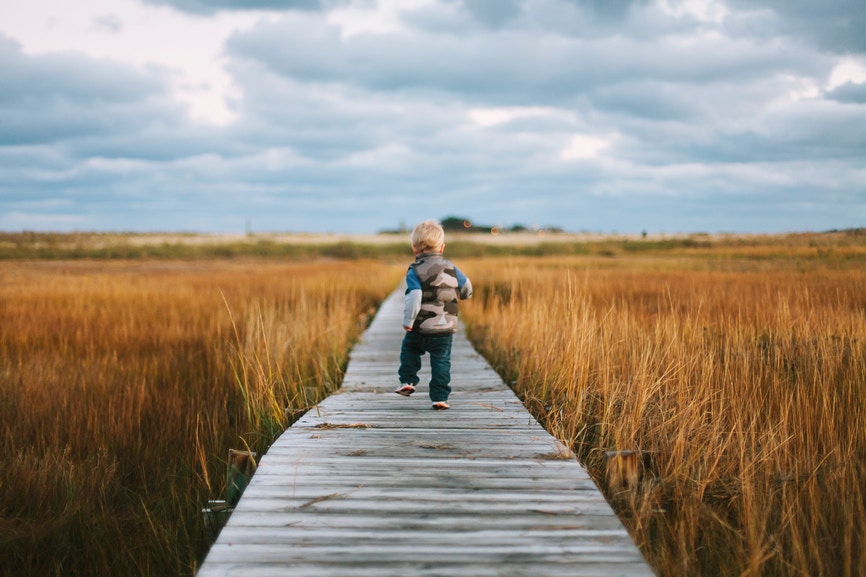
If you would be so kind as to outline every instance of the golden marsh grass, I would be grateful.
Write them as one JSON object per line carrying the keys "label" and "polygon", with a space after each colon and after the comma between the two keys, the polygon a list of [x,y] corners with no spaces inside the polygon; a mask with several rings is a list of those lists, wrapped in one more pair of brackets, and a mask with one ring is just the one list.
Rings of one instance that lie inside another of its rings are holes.
{"label": "golden marsh grass", "polygon": [[374,262],[283,263],[272,261],[204,261],[4,262],[0,271],[0,414],[2,445],[0,464],[0,575],[191,575],[209,542],[198,511],[209,499],[222,497],[226,481],[226,456],[229,448],[263,451],[297,411],[307,408],[340,384],[348,350],[383,297],[397,285],[400,270]]}
{"label": "golden marsh grass", "polygon": [[[623,519],[649,561],[661,575],[866,575],[866,324],[866,271],[859,260],[799,260],[796,254],[782,258],[696,260],[687,258],[531,259],[462,262],[476,287],[476,300],[465,312],[471,338],[551,432],[572,446]],[[609,488],[605,473],[607,451],[638,451],[643,466],[639,486],[631,491]]]}
{"label": "golden marsh grass", "polygon": [[[866,361],[866,236],[856,233],[759,238],[605,239],[521,246],[449,243],[448,253],[473,280],[477,297],[461,309],[473,341],[552,433],[569,443],[600,485],[657,571],[663,575],[866,575],[866,426],[863,401]],[[340,244],[300,253],[294,245],[211,246],[204,252],[162,243],[151,253],[80,238],[15,235],[0,243],[0,341],[0,559],[0,575],[191,575],[209,543],[198,512],[207,499],[221,497],[225,488],[225,457],[229,448],[263,451],[293,417],[339,385],[349,347],[381,300],[397,284],[410,257],[401,255],[399,267],[378,262],[328,261],[319,257],[358,258],[367,246]],[[639,485],[630,491],[607,485],[606,451],[638,451],[641,464]],[[390,259],[409,250],[395,245],[373,255]],[[82,260],[19,260],[36,256]],[[138,256],[156,260],[121,260],[117,256]],[[513,257],[469,259],[493,254]]]}

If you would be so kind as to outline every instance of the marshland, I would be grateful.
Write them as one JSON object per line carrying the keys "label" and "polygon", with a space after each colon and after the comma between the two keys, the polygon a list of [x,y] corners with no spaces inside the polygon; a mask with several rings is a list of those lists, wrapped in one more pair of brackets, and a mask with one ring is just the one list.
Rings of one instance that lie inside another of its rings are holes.
{"label": "marshland", "polygon": [[[863,404],[866,354],[866,237],[858,230],[826,234],[749,237],[611,238],[528,241],[452,239],[445,250],[472,279],[477,294],[460,311],[471,340],[549,430],[574,449],[659,575],[857,575],[866,573],[866,425]],[[225,491],[227,449],[263,451],[293,419],[338,387],[350,350],[382,299],[397,286],[411,257],[404,238],[308,243],[284,241],[138,242],[126,237],[3,235],[0,252],[0,406],[3,445],[0,469],[0,549],[5,575],[193,575],[210,542],[198,511]],[[640,456],[639,482],[627,488],[610,485],[606,470],[608,452],[630,450]]]}

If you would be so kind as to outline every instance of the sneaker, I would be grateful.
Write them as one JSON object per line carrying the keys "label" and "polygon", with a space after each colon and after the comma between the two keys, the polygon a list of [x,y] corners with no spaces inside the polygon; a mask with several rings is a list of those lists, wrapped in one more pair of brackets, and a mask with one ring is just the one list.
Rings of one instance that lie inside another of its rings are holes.
{"label": "sneaker", "polygon": [[450,405],[446,402],[444,401],[439,401],[441,402],[437,402],[433,403],[432,408],[435,410],[445,410],[450,409]]}
{"label": "sneaker", "polygon": [[415,387],[409,384],[403,384],[395,390],[397,394],[408,397],[415,392]]}

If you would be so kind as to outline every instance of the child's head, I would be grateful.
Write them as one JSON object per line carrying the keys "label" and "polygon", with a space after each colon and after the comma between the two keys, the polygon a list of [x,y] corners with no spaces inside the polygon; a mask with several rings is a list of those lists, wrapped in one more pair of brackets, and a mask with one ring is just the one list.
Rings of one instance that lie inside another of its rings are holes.
{"label": "child's head", "polygon": [[440,223],[434,220],[428,220],[418,224],[414,229],[411,237],[411,241],[413,249],[416,253],[431,252],[440,252],[444,249],[445,235],[444,230]]}

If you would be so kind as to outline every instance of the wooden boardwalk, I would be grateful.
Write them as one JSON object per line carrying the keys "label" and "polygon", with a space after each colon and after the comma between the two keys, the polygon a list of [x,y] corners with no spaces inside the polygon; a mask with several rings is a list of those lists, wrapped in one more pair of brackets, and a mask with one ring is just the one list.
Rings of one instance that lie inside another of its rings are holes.
{"label": "wooden boardwalk", "polygon": [[261,460],[258,470],[199,571],[197,577],[374,576],[649,576],[654,574],[590,478],[565,447],[544,431],[460,332],[455,338],[453,349],[451,411],[433,411],[428,397],[429,363],[425,356],[422,385],[410,399],[394,394],[401,338],[402,291],[396,291],[385,303],[353,352],[342,388],[291,426]]}

